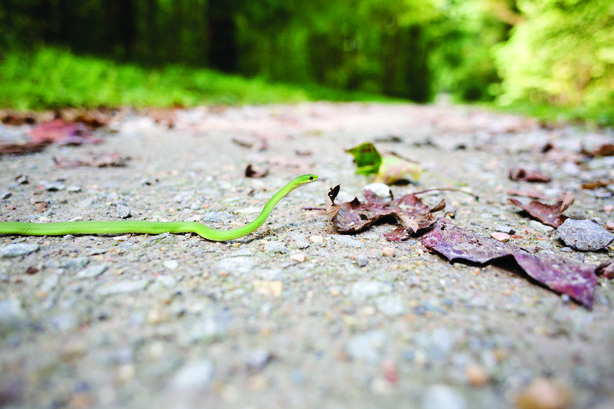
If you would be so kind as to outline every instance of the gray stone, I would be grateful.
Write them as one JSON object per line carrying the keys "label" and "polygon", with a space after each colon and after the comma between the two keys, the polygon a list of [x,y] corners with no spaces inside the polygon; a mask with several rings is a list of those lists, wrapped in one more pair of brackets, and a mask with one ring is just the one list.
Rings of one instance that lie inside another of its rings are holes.
{"label": "gray stone", "polygon": [[0,324],[5,325],[13,325],[17,324],[22,321],[26,318],[26,313],[22,307],[20,301],[16,299],[12,298],[0,300]]}
{"label": "gray stone", "polygon": [[356,262],[358,266],[363,267],[367,266],[369,262],[369,260],[367,256],[363,254],[356,256]]}
{"label": "gray stone", "polygon": [[377,281],[360,281],[353,284],[351,290],[351,296],[356,299],[361,300],[371,297],[373,297],[384,294],[388,294],[392,291],[392,287],[390,284],[384,283]]}
{"label": "gray stone", "polygon": [[40,290],[44,292],[48,292],[52,290],[56,287],[59,282],[60,274],[56,273],[48,276],[44,279],[41,285]]}
{"label": "gray stone", "polygon": [[10,191],[6,191],[0,194],[0,198],[4,200],[5,199],[11,198],[12,194]]}
{"label": "gray stone", "polygon": [[117,204],[117,211],[118,217],[120,217],[122,219],[126,219],[131,217],[131,209],[127,206],[119,204],[118,206]]}
{"label": "gray stone", "polygon": [[82,191],[82,187],[77,185],[72,185],[67,187],[67,191],[73,193],[81,192]]}
{"label": "gray stone", "polygon": [[252,371],[259,371],[263,369],[272,361],[274,357],[268,350],[262,349],[257,349],[259,350],[252,351],[248,357],[246,363],[248,368]]}
{"label": "gray stone", "polygon": [[352,359],[375,363],[379,361],[387,338],[385,332],[381,330],[373,330],[355,336],[350,339],[347,345],[346,351]]}
{"label": "gray stone", "polygon": [[171,387],[176,390],[187,392],[195,391],[207,388],[210,384],[213,378],[214,370],[214,366],[210,359],[202,359],[202,360],[186,364],[176,373],[171,382]]}
{"label": "gray stone", "polygon": [[214,265],[214,269],[219,272],[224,272],[234,274],[243,274],[248,273],[253,270],[254,266],[254,262],[252,257],[232,257],[228,258],[225,258],[221,260]]}
{"label": "gray stone", "polygon": [[66,188],[65,184],[61,181],[57,181],[51,182],[42,181],[41,184],[46,190],[51,192],[60,191],[66,189]]}
{"label": "gray stone", "polygon": [[187,192],[182,192],[177,194],[173,199],[175,202],[180,203],[186,202],[188,200],[193,196],[194,192],[192,191],[185,191]]}
{"label": "gray stone", "polygon": [[437,384],[430,387],[425,394],[422,401],[422,409],[465,409],[467,406],[465,400],[462,395],[461,395],[450,387],[443,385]]}
{"label": "gray stone", "polygon": [[395,316],[403,314],[405,311],[405,306],[403,301],[401,297],[392,295],[394,296],[383,296],[379,297],[374,301],[379,311],[388,316]]}
{"label": "gray stone", "polygon": [[613,235],[597,224],[589,220],[585,220],[567,219],[562,225],[557,228],[557,233],[562,241],[568,246],[577,250],[584,251],[595,251],[605,248],[614,239]]}
{"label": "gray stone", "polygon": [[286,246],[285,243],[278,241],[269,241],[264,244],[264,251],[268,253],[274,253],[285,254],[289,251],[288,250]]}
{"label": "gray stone", "polygon": [[496,231],[508,234],[515,234],[516,230],[511,227],[506,225],[497,225],[495,228]]}
{"label": "gray stone", "polygon": [[167,288],[173,288],[177,285],[177,281],[173,276],[167,275],[162,275],[157,277],[157,282],[161,284],[163,286]]}
{"label": "gray stone", "polygon": [[369,191],[373,192],[376,196],[387,199],[391,199],[390,192],[390,187],[387,185],[383,183],[372,183],[364,186],[363,191]]}
{"label": "gray stone", "polygon": [[23,256],[39,250],[40,247],[36,244],[20,243],[13,244],[8,244],[0,247],[0,258],[7,258]]}
{"label": "gray stone", "polygon": [[348,247],[359,248],[363,246],[363,243],[349,236],[341,235],[335,235],[333,234],[328,236],[333,239],[337,242]]}
{"label": "gray stone", "polygon": [[76,276],[79,278],[95,278],[99,276],[105,272],[108,268],[108,264],[99,264],[97,265],[93,265],[86,268],[80,271]]}
{"label": "gray stone", "polygon": [[147,279],[140,279],[142,280],[128,281],[123,281],[104,286],[97,289],[97,293],[100,295],[111,295],[124,293],[128,293],[142,290],[146,288],[150,281]]}
{"label": "gray stone", "polygon": [[85,267],[89,262],[89,258],[87,257],[76,257],[68,260],[64,265],[65,268],[73,270],[81,269]]}

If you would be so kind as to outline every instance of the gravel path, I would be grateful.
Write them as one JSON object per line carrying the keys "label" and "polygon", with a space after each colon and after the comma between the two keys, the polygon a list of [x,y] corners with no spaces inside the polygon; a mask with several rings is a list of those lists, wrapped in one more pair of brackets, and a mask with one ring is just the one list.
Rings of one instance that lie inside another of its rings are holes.
{"label": "gravel path", "polygon": [[[381,235],[395,227],[381,223],[356,236],[334,234],[323,212],[302,210],[304,206],[324,206],[329,188],[341,183],[341,198],[359,196],[371,179],[354,174],[355,167],[344,149],[372,140],[379,147],[419,161],[426,169],[419,188],[464,186],[481,200],[456,192],[425,195],[422,199],[431,206],[445,198],[457,224],[482,236],[512,228],[519,235],[510,242],[597,265],[612,258],[614,247],[592,252],[574,251],[558,240],[552,228],[526,217],[507,201],[507,189],[536,189],[549,197],[572,191],[577,200],[565,214],[604,225],[612,219],[613,185],[584,191],[580,184],[599,179],[614,179],[614,157],[595,158],[577,165],[571,158],[581,148],[614,141],[612,131],[546,126],[524,118],[456,107],[317,103],[300,105],[176,111],[171,128],[146,116],[124,115],[96,135],[106,138],[104,144],[75,147],[52,146],[41,153],[18,157],[0,157],[0,220],[43,221],[92,220],[194,220],[218,227],[236,227],[255,217],[268,197],[295,175],[313,171],[321,180],[296,190],[280,203],[269,220],[256,234],[228,243],[210,243],[194,235],[41,237],[0,237],[0,407],[17,408],[388,408],[450,409],[491,408],[614,408],[614,288],[612,282],[600,278],[592,312],[526,279],[520,272],[448,262],[423,248],[418,238],[398,243],[387,242]],[[126,167],[56,167],[53,158],[67,161],[115,151],[130,158]],[[545,185],[509,181],[508,170],[516,166],[541,170],[553,179]],[[30,128],[0,126],[0,139],[20,139]],[[243,176],[247,164],[271,173],[260,180]],[[559,148],[557,155],[541,152],[548,142]],[[396,186],[395,196],[417,189],[413,186]],[[543,407],[553,390],[560,401]]]}

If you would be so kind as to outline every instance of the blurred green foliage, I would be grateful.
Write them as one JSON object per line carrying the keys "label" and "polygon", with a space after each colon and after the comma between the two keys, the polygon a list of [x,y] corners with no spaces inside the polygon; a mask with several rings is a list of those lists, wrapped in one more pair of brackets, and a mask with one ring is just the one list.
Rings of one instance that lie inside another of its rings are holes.
{"label": "blurred green foliage", "polygon": [[[87,0],[4,0],[0,5],[0,103],[14,106],[92,105],[114,101],[123,104],[167,104],[172,101],[186,105],[207,101],[231,103],[306,100],[330,94],[333,99],[345,99],[348,94],[331,92],[330,88],[373,95],[378,94],[420,102],[433,101],[439,94],[448,94],[453,100],[495,104],[534,113],[567,112],[569,117],[591,118],[605,124],[614,124],[614,2],[607,0],[309,0]],[[255,79],[252,85],[235,76],[223,76],[202,67]],[[71,56],[55,47],[81,55],[95,55],[108,60]],[[317,85],[300,86],[269,86],[273,82]]]}
{"label": "blurred green foliage", "polygon": [[6,54],[0,64],[0,106],[22,109],[37,109],[71,107],[84,107],[155,106],[166,107],[175,105],[190,106],[207,103],[218,104],[259,104],[281,102],[288,103],[323,99],[335,101],[391,101],[390,98],[362,92],[351,92],[313,85],[274,84],[258,78],[247,79],[241,76],[225,74],[205,69],[197,69],[175,64],[168,65],[159,69],[148,69],[133,64],[117,63],[107,59],[77,56],[69,52],[53,48],[46,48],[34,53],[13,52]]}

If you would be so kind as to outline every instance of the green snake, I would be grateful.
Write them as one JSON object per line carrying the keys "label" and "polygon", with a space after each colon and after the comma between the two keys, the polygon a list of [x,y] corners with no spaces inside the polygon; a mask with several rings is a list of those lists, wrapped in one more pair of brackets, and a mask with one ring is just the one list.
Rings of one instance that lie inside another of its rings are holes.
{"label": "green snake", "polygon": [[80,221],[40,223],[16,222],[0,222],[0,234],[15,235],[33,235],[37,236],[60,235],[106,234],[108,235],[134,233],[147,234],[176,233],[195,233],[210,241],[226,241],[236,239],[247,235],[258,229],[266,220],[277,203],[290,192],[300,186],[317,180],[318,176],[311,174],[306,174],[295,178],[280,189],[269,199],[256,219],[242,227],[229,230],[217,230],[197,222],[161,222],[139,221]]}

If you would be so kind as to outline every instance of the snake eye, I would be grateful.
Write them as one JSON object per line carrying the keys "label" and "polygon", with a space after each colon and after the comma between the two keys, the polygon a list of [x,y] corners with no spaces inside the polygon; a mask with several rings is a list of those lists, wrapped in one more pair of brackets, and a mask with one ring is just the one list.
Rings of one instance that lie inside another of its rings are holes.
{"label": "snake eye", "polygon": [[309,180],[313,180],[314,179],[313,176],[309,176]]}

